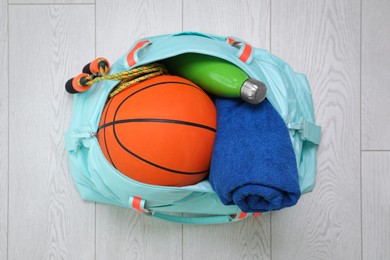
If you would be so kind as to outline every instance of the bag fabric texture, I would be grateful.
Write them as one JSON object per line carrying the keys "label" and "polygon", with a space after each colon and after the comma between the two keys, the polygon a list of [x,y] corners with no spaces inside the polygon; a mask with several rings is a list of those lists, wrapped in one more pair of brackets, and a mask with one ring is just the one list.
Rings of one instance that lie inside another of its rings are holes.
{"label": "bag fabric texture", "polygon": [[[73,101],[73,111],[69,129],[65,134],[65,144],[67,149],[72,176],[81,196],[85,200],[109,204],[134,209],[147,215],[175,222],[189,224],[210,224],[234,222],[259,213],[244,213],[237,205],[224,205],[214,191],[209,181],[205,180],[195,185],[180,187],[173,187],[149,185],[135,181],[120,173],[106,160],[97,141],[96,134],[101,114],[110,91],[117,85],[119,81],[100,81],[92,86],[88,91],[75,95]],[[155,36],[139,40],[120,58],[111,66],[109,74],[125,71],[138,66],[147,64],[185,53],[197,53],[209,55],[224,59],[236,65],[244,71],[251,77],[262,81],[267,87],[267,99],[283,120],[288,129],[290,140],[294,151],[298,174],[299,188],[301,193],[309,192],[314,188],[316,173],[316,149],[320,139],[320,128],[315,122],[312,98],[308,82],[305,75],[295,72],[282,60],[265,50],[253,47],[244,41],[235,37],[226,37],[196,32],[183,32],[174,34]],[[188,213],[192,216],[184,216],[168,213]]]}

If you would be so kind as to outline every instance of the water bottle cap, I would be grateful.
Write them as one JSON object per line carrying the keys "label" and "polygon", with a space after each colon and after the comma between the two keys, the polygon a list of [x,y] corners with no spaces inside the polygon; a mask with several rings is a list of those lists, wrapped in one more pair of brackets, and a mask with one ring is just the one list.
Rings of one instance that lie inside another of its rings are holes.
{"label": "water bottle cap", "polygon": [[241,99],[249,103],[254,104],[258,104],[264,100],[266,96],[267,89],[265,85],[265,84],[260,81],[253,78],[248,78],[243,84],[241,88],[240,93]]}

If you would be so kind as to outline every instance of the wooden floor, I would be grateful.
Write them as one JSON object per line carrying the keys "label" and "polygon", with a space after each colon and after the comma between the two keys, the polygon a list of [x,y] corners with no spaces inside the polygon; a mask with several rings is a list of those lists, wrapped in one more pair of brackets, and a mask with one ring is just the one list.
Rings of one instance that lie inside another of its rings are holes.
{"label": "wooden floor", "polygon": [[[0,0],[0,259],[247,259],[366,259],[390,259],[390,1],[386,0],[218,0],[165,0],[121,1],[97,0]],[[63,141],[63,133],[67,128],[71,113],[72,97],[64,92],[64,84],[68,78],[78,74],[83,65],[99,55],[113,61],[123,54],[135,40],[142,37],[182,31],[191,30],[241,37],[256,47],[265,48],[286,61],[297,71],[307,74],[313,92],[317,122],[323,127],[322,141],[318,151],[317,182],[313,192],[302,197],[297,206],[267,215],[259,219],[248,219],[239,223],[211,226],[186,226],[168,223],[145,217],[130,210],[82,201],[72,181]]]}

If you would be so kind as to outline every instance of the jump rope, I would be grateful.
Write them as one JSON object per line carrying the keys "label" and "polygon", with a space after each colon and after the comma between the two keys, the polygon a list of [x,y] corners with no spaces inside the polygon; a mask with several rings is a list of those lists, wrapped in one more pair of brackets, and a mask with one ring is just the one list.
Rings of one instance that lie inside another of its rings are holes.
{"label": "jump rope", "polygon": [[168,72],[162,64],[156,63],[140,66],[136,68],[131,69],[127,71],[120,72],[113,74],[108,74],[110,67],[109,61],[104,58],[98,58],[89,63],[83,67],[82,73],[75,77],[68,80],[65,86],[66,91],[71,94],[74,94],[86,91],[91,88],[93,84],[105,80],[117,80],[121,81],[118,84],[109,95],[109,99],[113,97],[125,89],[140,82],[157,76],[164,75],[168,74]]}

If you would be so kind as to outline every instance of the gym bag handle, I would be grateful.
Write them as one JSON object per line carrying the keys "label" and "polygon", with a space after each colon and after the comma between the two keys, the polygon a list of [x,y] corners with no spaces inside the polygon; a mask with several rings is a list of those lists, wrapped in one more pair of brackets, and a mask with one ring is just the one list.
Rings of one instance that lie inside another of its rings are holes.
{"label": "gym bag handle", "polygon": [[174,215],[167,214],[159,212],[154,212],[150,211],[147,213],[143,213],[146,215],[155,217],[164,220],[177,223],[184,224],[206,225],[211,224],[221,224],[233,222],[252,216],[257,217],[263,215],[260,213],[247,213],[241,212],[236,215],[227,215],[205,216],[195,216],[191,217]]}
{"label": "gym bag handle", "polygon": [[218,216],[204,216],[200,217],[194,216],[195,217],[180,216],[167,214],[159,212],[153,212],[151,213],[147,213],[144,215],[151,216],[164,220],[177,223],[186,224],[196,224],[200,225],[215,224],[229,223],[235,220],[230,216],[226,215]]}
{"label": "gym bag handle", "polygon": [[173,37],[184,36],[198,36],[211,39],[214,40],[224,41],[224,38],[216,35],[207,34],[199,32],[189,31],[185,31],[187,32],[182,32],[176,33],[172,35]]}
{"label": "gym bag handle", "polygon": [[239,47],[236,56],[243,62],[248,64],[252,61],[253,57],[253,49],[251,45],[240,39],[236,37],[224,37],[224,38],[219,36],[197,32],[183,32],[179,33],[173,34],[173,36],[182,36],[193,35],[202,37],[214,40],[223,41],[234,47]]}
{"label": "gym bag handle", "polygon": [[139,60],[138,56],[138,52],[145,47],[151,44],[152,43],[151,40],[140,40],[142,41],[138,41],[131,49],[127,55],[127,64],[129,68],[134,66]]}
{"label": "gym bag handle", "polygon": [[227,43],[232,46],[238,46],[239,48],[237,55],[240,60],[245,63],[250,64],[253,58],[253,49],[251,45],[240,39],[235,37],[227,37],[226,40]]}
{"label": "gym bag handle", "polygon": [[[215,36],[210,34],[206,34],[197,32],[182,32],[171,35],[174,37],[187,36],[197,36],[207,38],[213,40],[224,42],[231,46],[236,47],[238,50],[236,57],[240,60],[245,63],[250,64],[253,58],[253,49],[251,45],[240,39],[236,37],[225,37]],[[127,55],[127,66],[130,68],[135,66],[139,61],[138,52],[153,43],[151,39],[144,39],[139,41],[135,44],[133,46],[130,50]]]}
{"label": "gym bag handle", "polygon": [[240,212],[236,214],[232,215],[226,215],[204,216],[191,216],[193,217],[173,215],[159,212],[151,210],[146,208],[146,201],[139,197],[133,196],[129,196],[129,206],[133,209],[146,215],[147,216],[152,216],[164,220],[177,223],[186,224],[196,224],[200,225],[213,224],[218,224],[234,222],[248,217],[253,216],[257,217],[263,215],[260,213],[248,213]]}

